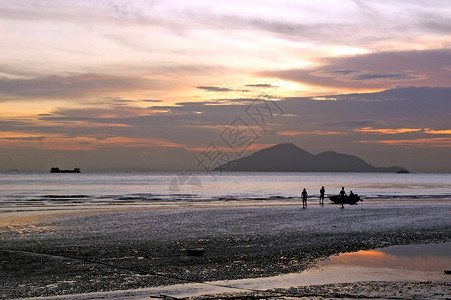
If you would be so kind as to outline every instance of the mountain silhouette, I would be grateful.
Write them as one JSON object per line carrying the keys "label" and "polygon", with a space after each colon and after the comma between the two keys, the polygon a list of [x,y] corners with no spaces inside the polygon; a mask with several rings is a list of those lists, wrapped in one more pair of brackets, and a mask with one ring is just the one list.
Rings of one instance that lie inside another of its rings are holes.
{"label": "mountain silhouette", "polygon": [[271,147],[260,150],[248,156],[233,160],[217,168],[217,170],[230,171],[255,172],[395,172],[405,168],[397,166],[389,167],[376,167],[355,156],[351,155],[343,154],[332,151],[328,151],[314,155],[302,149],[291,143],[283,143]]}

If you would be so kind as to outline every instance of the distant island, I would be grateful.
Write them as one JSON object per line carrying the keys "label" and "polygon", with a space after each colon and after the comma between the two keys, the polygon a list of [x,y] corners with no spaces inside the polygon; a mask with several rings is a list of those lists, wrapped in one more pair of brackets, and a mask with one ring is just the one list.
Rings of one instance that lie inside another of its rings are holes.
{"label": "distant island", "polygon": [[398,166],[386,167],[376,167],[355,156],[329,151],[324,152],[314,155],[302,149],[291,143],[284,143],[260,150],[250,155],[229,162],[220,166],[216,171],[259,172],[396,172],[407,169]]}

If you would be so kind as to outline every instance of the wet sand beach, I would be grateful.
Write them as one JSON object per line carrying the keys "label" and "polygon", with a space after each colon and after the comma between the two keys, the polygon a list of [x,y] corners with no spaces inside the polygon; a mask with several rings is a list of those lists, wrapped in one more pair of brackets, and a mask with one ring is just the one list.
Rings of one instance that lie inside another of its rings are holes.
{"label": "wet sand beach", "polygon": [[[4,210],[0,219],[0,240],[1,298],[36,297],[135,289],[174,284],[271,276],[303,271],[314,265],[317,260],[339,253],[397,245],[449,242],[451,225],[450,217],[451,205],[450,201],[406,201],[397,203],[369,204],[341,207],[328,204],[323,206],[313,203],[305,209],[296,201],[255,201],[230,202],[152,204],[135,206],[83,207],[61,209],[56,207]],[[322,287],[305,287],[289,293],[299,295],[314,295],[312,288],[321,291]],[[186,249],[204,249],[203,256],[186,256]],[[431,288],[446,289],[446,283],[430,283]],[[371,294],[371,289],[360,288],[360,295]],[[375,290],[384,283],[374,283]],[[328,294],[317,292],[318,297]]]}

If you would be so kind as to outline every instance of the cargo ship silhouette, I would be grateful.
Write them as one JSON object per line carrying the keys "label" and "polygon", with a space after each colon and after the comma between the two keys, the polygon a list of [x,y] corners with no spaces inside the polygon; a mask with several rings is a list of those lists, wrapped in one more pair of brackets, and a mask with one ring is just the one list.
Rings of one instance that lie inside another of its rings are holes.
{"label": "cargo ship silhouette", "polygon": [[50,171],[50,173],[81,173],[80,168],[75,168],[72,170],[62,170],[57,167],[52,167]]}

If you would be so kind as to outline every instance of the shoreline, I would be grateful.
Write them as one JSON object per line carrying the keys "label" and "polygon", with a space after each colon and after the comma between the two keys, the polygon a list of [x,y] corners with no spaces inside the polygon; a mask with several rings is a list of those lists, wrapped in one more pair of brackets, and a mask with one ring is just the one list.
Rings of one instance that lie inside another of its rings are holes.
{"label": "shoreline", "polygon": [[[46,212],[30,211],[16,219],[3,217],[0,221],[2,263],[7,279],[3,284],[1,296],[7,298],[50,296],[100,291],[132,289],[180,283],[176,278],[188,281],[209,281],[260,277],[297,272],[307,269],[315,264],[317,260],[339,253],[397,245],[424,243],[449,242],[449,219],[450,203],[440,201],[436,203],[419,203],[380,205],[367,205],[347,206],[344,210],[335,205],[309,205],[308,209],[302,210],[298,203],[256,203],[217,205],[189,205],[181,206],[100,208],[80,211]],[[205,254],[202,258],[186,256],[186,248],[205,248]],[[26,252],[42,254],[32,256]]]}
{"label": "shoreline", "polygon": [[[206,199],[160,200],[129,202],[122,202],[113,200],[102,203],[90,202],[74,203],[61,201],[61,203],[33,205],[29,204],[23,205],[0,203],[0,220],[12,216],[7,214],[36,215],[42,214],[47,215],[56,212],[81,211],[117,210],[132,209],[168,209],[203,208],[226,207],[243,207],[266,206],[293,206],[297,207],[302,206],[302,199],[299,197],[292,198],[238,199]],[[451,204],[451,199],[447,196],[440,197],[430,196],[425,198],[416,196],[391,196],[378,198],[370,197],[362,197],[362,201],[350,207],[366,205],[379,205],[388,206],[406,204],[423,204],[427,205],[434,204]],[[308,205],[313,207],[320,206],[318,197],[308,197]],[[339,206],[326,198],[324,201],[324,206]]]}

